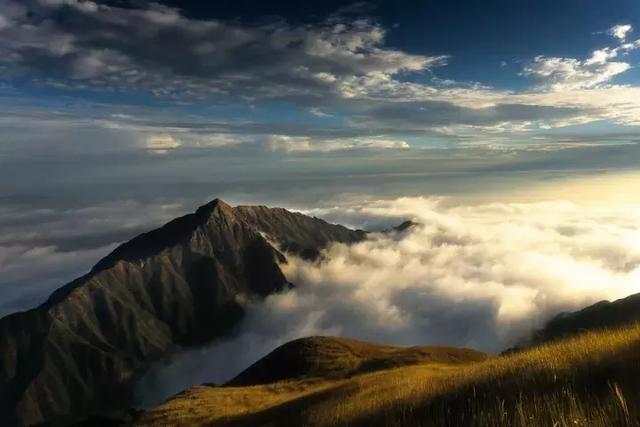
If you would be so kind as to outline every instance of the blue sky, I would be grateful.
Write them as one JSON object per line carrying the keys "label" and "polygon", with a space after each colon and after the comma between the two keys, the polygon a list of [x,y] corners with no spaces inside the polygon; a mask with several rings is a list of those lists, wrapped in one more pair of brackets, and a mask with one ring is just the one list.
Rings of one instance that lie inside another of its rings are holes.
{"label": "blue sky", "polygon": [[550,1],[308,2],[165,2],[50,0],[3,0],[0,15],[0,128],[4,137],[0,149],[0,188],[12,197],[53,192],[72,194],[84,184],[127,185],[237,181],[242,176],[258,183],[313,174],[329,182],[340,176],[384,176],[389,173],[460,174],[476,171],[490,177],[511,169],[568,170],[594,173],[634,169],[640,121],[640,4],[634,0],[605,3],[593,0]]}

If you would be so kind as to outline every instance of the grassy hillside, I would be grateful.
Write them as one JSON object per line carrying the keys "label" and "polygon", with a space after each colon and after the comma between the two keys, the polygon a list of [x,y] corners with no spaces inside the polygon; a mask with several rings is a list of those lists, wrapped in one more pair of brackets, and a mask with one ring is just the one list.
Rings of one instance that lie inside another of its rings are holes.
{"label": "grassy hillside", "polygon": [[622,329],[593,332],[501,357],[476,358],[466,363],[449,363],[445,360],[431,359],[403,366],[384,367],[376,371],[350,372],[345,376],[293,378],[269,384],[239,387],[194,387],[142,416],[140,425],[160,424],[187,425],[207,423],[214,425],[398,425],[447,426],[465,425],[482,426],[591,426],[640,425],[640,325]]}
{"label": "grassy hillside", "polygon": [[369,372],[417,364],[433,363],[453,365],[484,360],[489,356],[476,350],[438,346],[426,346],[402,347],[376,344],[344,338],[318,336],[294,340],[278,348],[245,370],[227,384],[235,386],[266,384],[286,380],[309,378],[321,378],[325,380],[338,379]]}

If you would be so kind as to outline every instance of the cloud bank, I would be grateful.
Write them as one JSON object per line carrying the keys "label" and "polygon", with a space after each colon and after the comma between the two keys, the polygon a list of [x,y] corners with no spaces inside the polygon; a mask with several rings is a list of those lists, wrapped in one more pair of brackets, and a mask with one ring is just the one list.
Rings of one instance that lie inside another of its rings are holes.
{"label": "cloud bank", "polygon": [[225,381],[280,344],[295,338],[312,335],[337,335],[379,342],[406,345],[446,344],[472,347],[488,351],[500,351],[528,334],[558,312],[577,309],[602,299],[615,299],[640,291],[640,206],[631,204],[583,206],[568,202],[512,203],[493,203],[476,205],[453,205],[447,198],[418,198],[367,201],[305,212],[349,225],[381,229],[409,218],[420,224],[402,232],[374,233],[366,241],[350,246],[339,244],[327,248],[324,262],[312,263],[291,257],[289,264],[283,267],[288,278],[298,286],[293,291],[268,297],[264,302],[247,305],[248,315],[234,337],[202,350],[191,351],[148,375],[140,385],[141,403],[151,403],[192,384]]}

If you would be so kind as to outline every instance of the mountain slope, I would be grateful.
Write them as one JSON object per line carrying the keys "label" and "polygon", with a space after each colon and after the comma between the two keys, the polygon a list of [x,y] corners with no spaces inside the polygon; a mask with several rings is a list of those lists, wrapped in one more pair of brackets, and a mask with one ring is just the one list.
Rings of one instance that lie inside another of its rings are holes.
{"label": "mountain slope", "polygon": [[[196,386],[192,387],[141,416],[137,423],[141,425],[201,425],[205,424],[222,425],[238,423],[244,425],[279,423],[278,415],[271,413],[263,419],[261,413],[280,406],[294,405],[300,398],[301,404],[296,406],[296,412],[306,405],[307,399],[319,402],[362,378],[393,372],[395,368],[410,367],[431,372],[450,369],[466,364],[487,360],[488,355],[474,350],[436,346],[403,347],[377,344],[337,337],[309,337],[292,341],[279,347],[240,374],[223,387]],[[297,419],[286,418],[280,421],[280,425],[306,425]]]}
{"label": "mountain slope", "polygon": [[137,421],[138,425],[285,426],[297,425],[312,426],[348,425],[353,426],[522,426],[636,426],[640,425],[640,364],[637,359],[640,348],[640,326],[630,326],[622,329],[592,332],[500,357],[470,359],[468,363],[451,364],[444,360],[433,364],[433,360],[352,375],[292,379],[266,384],[237,387],[193,387],[144,414]]}
{"label": "mountain slope", "polygon": [[636,294],[611,302],[606,301],[602,301],[578,311],[570,313],[563,313],[558,315],[549,321],[543,328],[536,332],[532,340],[533,343],[540,343],[574,335],[586,331],[625,326],[633,323],[640,322],[640,294]]}
{"label": "mountain slope", "polygon": [[[172,221],[158,229],[139,236],[119,247],[97,264],[88,274],[55,291],[45,303],[34,309],[0,319],[0,417],[12,424],[28,425],[46,421],[69,421],[80,418],[87,413],[125,405],[131,380],[152,362],[180,348],[209,341],[228,332],[242,316],[242,308],[237,298],[259,298],[283,289],[289,285],[278,264],[287,260],[261,233],[277,233],[278,240],[287,245],[286,233],[295,233],[297,245],[317,251],[334,239],[340,241],[356,241],[362,239],[362,232],[355,232],[314,219],[291,224],[288,229],[260,230],[261,221],[248,222],[243,213],[218,199],[190,214]],[[285,224],[298,215],[280,209],[273,214],[265,207],[261,210]],[[304,232],[303,227],[313,227],[314,233]]]}
{"label": "mountain slope", "polygon": [[279,381],[309,378],[321,378],[326,379],[346,377],[362,373],[421,363],[443,363],[452,364],[483,360],[487,357],[484,353],[473,350],[439,346],[426,346],[402,347],[376,344],[350,339],[334,337],[310,337],[292,341],[279,347],[231,380],[227,385],[234,386],[244,386],[273,383]]}
{"label": "mountain slope", "polygon": [[331,225],[320,219],[293,212],[280,208],[268,208],[264,206],[239,206],[234,208],[234,212],[245,221],[263,232],[276,242],[281,250],[296,253],[300,256],[307,259],[316,259],[319,254],[319,249],[323,248],[330,242],[350,243],[364,238],[367,233],[361,230],[352,230],[339,225]]}

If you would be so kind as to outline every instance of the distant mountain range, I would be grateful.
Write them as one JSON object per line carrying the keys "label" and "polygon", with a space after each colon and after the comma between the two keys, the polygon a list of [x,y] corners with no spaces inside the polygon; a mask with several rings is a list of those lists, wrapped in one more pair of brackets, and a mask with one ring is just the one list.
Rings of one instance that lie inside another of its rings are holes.
{"label": "distant mountain range", "polygon": [[214,200],[193,213],[176,219],[156,230],[143,234],[120,246],[94,266],[89,273],[56,290],[45,303],[31,310],[10,315],[0,320],[0,419],[9,424],[30,425],[45,422],[70,423],[88,414],[105,412],[128,405],[132,383],[151,363],[182,348],[206,343],[229,332],[244,315],[240,300],[261,298],[291,286],[278,265],[287,262],[283,251],[314,259],[329,242],[351,243],[364,239],[365,231],[350,229],[286,210],[255,206],[232,207],[220,200]]}

